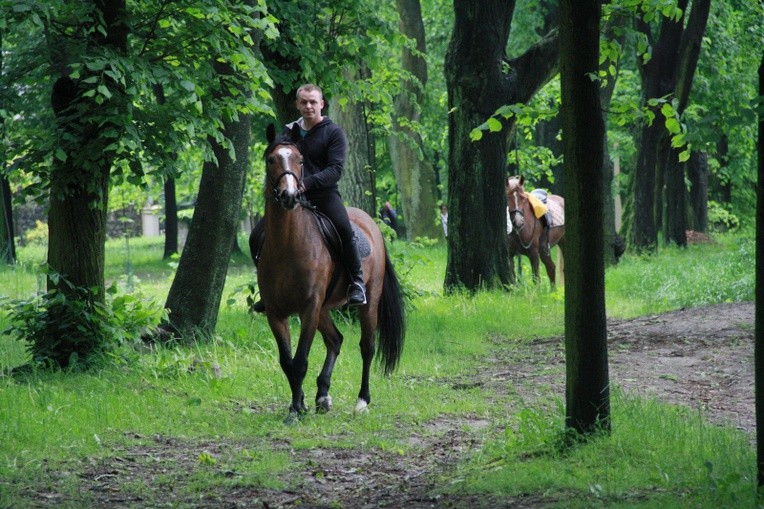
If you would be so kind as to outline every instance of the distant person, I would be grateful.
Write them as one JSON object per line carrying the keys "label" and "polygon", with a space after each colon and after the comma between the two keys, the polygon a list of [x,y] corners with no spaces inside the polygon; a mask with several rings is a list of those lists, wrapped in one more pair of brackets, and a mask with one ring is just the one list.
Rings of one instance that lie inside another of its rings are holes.
{"label": "distant person", "polygon": [[397,233],[398,229],[397,212],[391,205],[390,201],[386,201],[380,212],[380,216],[383,222],[389,226]]}
{"label": "distant person", "polygon": [[448,213],[447,206],[446,204],[442,204],[440,208],[440,214],[442,226],[443,227],[444,237],[448,237]]}

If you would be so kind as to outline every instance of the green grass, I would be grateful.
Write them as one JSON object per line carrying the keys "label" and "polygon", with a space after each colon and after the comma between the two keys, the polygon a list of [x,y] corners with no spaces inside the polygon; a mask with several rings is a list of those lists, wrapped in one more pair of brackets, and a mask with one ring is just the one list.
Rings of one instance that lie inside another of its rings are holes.
{"label": "green grass", "polygon": [[453,490],[484,492],[517,497],[530,493],[543,493],[549,507],[656,507],[755,507],[755,456],[747,436],[739,432],[710,425],[698,414],[688,409],[622,395],[616,391],[612,404],[613,432],[593,439],[572,449],[558,447],[564,416],[561,405],[556,410],[527,408],[510,417],[505,437],[490,443],[463,467],[463,480]]}
{"label": "green grass", "polygon": [[[151,437],[171,437],[199,447],[187,489],[203,491],[236,484],[279,488],[293,459],[267,444],[286,440],[294,450],[321,447],[368,448],[392,451],[411,449],[400,432],[448,415],[473,415],[503,424],[504,435],[492,437],[442,482],[451,489],[511,496],[537,495],[563,507],[717,507],[753,504],[754,454],[746,438],[733,430],[707,425],[698,414],[656,402],[614,394],[613,434],[566,451],[557,447],[564,414],[559,395],[549,394],[551,404],[517,409],[505,399],[498,406],[488,391],[454,391],[448,379],[473,373],[502,337],[502,348],[521,348],[524,341],[563,334],[564,287],[550,293],[547,285],[520,284],[510,292],[442,295],[447,250],[443,244],[424,246],[395,241],[390,251],[405,287],[418,295],[409,311],[406,345],[399,369],[390,379],[372,371],[372,412],[361,420],[351,414],[357,395],[361,370],[357,324],[340,320],[337,324],[346,339],[334,373],[332,392],[335,407],[330,416],[308,415],[297,428],[282,425],[290,395],[270,331],[263,317],[253,318],[247,311],[242,288],[255,277],[247,255],[232,258],[215,338],[208,343],[138,352],[128,344],[98,370],[82,372],[34,372],[21,379],[0,375],[0,507],[26,505],[26,490],[39,489],[51,468],[69,469],[120,454],[132,447],[151,444]],[[748,237],[717,236],[718,244],[692,246],[685,250],[664,248],[653,257],[628,256],[606,273],[607,309],[609,317],[625,317],[729,301],[752,301],[754,292],[754,241]],[[124,238],[107,243],[107,279],[163,304],[175,266],[162,259],[162,240],[131,238],[129,254]],[[41,287],[33,267],[45,256],[43,247],[21,247],[19,266],[0,268],[0,298],[26,298]],[[0,335],[0,374],[28,361],[24,344]],[[305,385],[306,400],[311,401],[324,350],[317,336]],[[77,476],[49,488],[79,493]],[[242,444],[205,457],[204,444]],[[230,468],[240,474],[231,480],[214,474]],[[137,478],[130,489],[145,496],[146,486]],[[0,331],[7,326],[0,312]]]}

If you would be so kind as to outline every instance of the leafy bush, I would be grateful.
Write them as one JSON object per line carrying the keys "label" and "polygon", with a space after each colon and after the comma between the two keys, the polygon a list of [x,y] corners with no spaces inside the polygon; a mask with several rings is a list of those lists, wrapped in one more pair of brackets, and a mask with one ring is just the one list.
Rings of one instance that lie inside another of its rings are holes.
{"label": "leafy bush", "polygon": [[708,219],[711,226],[715,231],[734,231],[740,226],[740,220],[736,215],[730,212],[720,203],[713,201],[708,201]]}
{"label": "leafy bush", "polygon": [[165,311],[147,305],[138,297],[131,295],[118,295],[115,284],[107,289],[107,299],[103,303],[91,289],[76,286],[64,278],[54,274],[50,276],[56,284],[65,286],[66,292],[56,288],[27,299],[10,301],[6,308],[10,325],[4,332],[14,338],[27,343],[33,365],[41,367],[62,367],[89,366],[101,355],[128,341],[138,341],[145,330],[157,326]]}

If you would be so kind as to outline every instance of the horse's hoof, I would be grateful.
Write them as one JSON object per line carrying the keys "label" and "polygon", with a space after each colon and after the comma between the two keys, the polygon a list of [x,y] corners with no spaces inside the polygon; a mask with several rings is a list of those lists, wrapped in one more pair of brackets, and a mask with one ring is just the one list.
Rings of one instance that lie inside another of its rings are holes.
{"label": "horse's hoof", "polygon": [[284,425],[292,426],[296,425],[300,423],[301,414],[292,410],[291,409],[289,413],[287,416],[284,421]]}
{"label": "horse's hoof", "polygon": [[361,398],[359,398],[356,405],[354,409],[354,414],[366,414],[369,412],[368,407],[368,403],[364,400]]}
{"label": "horse's hoof", "polygon": [[316,414],[324,414],[332,409],[332,396],[322,396],[316,400]]}

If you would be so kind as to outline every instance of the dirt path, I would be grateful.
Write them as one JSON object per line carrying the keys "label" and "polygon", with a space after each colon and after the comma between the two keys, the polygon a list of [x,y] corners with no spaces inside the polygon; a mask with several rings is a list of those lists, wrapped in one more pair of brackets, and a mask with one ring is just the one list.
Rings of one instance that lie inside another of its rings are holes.
{"label": "dirt path", "polygon": [[[386,508],[540,508],[553,500],[531,497],[511,500],[465,495],[437,496],[438,475],[448,472],[469,450],[479,446],[481,433],[493,429],[491,422],[468,416],[427,423],[416,430],[406,430],[414,450],[403,455],[375,450],[321,449],[301,450],[298,455],[287,444],[273,445],[289,452],[299,467],[289,485],[300,486],[299,491],[277,491],[235,486],[191,499],[180,487],[198,465],[200,453],[222,454],[245,444],[225,443],[190,443],[167,437],[154,437],[152,445],[118,452],[117,457],[104,463],[82,465],[82,472],[51,471],[47,491],[33,494],[38,507],[58,507],[68,499],[55,492],[56,477],[79,475],[85,499],[92,499],[94,508],[178,507],[193,508],[350,508],[357,509]],[[755,425],[753,391],[753,303],[738,303],[683,310],[665,314],[609,322],[609,353],[611,381],[626,391],[700,409],[714,422],[731,424],[753,434]],[[493,389],[499,394],[511,392],[528,402],[564,393],[564,351],[562,337],[535,340],[526,348],[496,349],[501,354],[486,361],[479,372],[456,380],[440,380],[457,390],[477,386]],[[131,488],[142,483],[147,493]]]}

